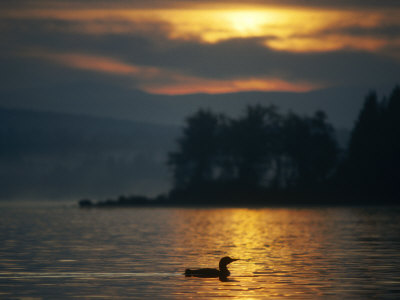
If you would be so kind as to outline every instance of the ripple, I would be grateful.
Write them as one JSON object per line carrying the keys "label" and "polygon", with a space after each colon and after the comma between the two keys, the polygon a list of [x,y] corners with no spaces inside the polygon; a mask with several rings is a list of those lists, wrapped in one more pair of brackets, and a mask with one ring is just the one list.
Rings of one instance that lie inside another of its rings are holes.
{"label": "ripple", "polygon": [[[85,211],[72,208],[62,209],[54,207],[31,209],[0,209],[0,240],[5,247],[0,247],[0,297],[7,299],[36,298],[40,299],[87,298],[136,299],[225,298],[246,298],[255,299],[278,298],[302,299],[319,298],[357,299],[370,298],[398,299],[400,291],[400,210],[389,209],[335,208],[303,209],[141,209],[95,210]],[[232,274],[227,282],[222,282],[215,278],[186,278],[183,274],[185,268],[208,267],[217,267],[219,259],[226,255],[242,259],[228,266]]]}
{"label": "ripple", "polygon": [[139,273],[93,273],[71,272],[11,272],[0,272],[0,279],[10,279],[29,278],[33,279],[38,278],[115,278],[138,277],[163,277],[178,276],[182,276],[182,273],[161,273],[157,272]]}

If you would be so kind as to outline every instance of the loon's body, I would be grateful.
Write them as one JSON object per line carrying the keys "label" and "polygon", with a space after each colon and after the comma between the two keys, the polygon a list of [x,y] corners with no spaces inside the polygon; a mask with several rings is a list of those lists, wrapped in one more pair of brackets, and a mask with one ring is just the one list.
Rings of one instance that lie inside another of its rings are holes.
{"label": "loon's body", "polygon": [[209,278],[216,277],[225,278],[229,276],[230,274],[229,270],[227,269],[227,265],[239,259],[233,259],[229,257],[224,257],[220,260],[219,265],[219,269],[208,268],[196,269],[186,269],[185,272],[185,276],[191,276]]}

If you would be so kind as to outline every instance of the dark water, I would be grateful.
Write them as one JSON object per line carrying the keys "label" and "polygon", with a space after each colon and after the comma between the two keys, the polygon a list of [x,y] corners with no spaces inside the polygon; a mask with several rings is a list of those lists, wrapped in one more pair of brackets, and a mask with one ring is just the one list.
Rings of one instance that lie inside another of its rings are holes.
{"label": "dark water", "polygon": [[[400,210],[396,208],[324,208],[280,209],[101,209],[82,210],[74,207],[13,207],[2,204],[0,214],[0,299],[63,299],[67,298],[86,299],[92,298],[107,299],[163,298],[174,299],[238,298],[255,299],[276,298],[303,299],[317,298],[350,299],[381,298],[400,299]],[[230,265],[231,276],[229,282],[222,282],[217,279],[185,278],[182,274],[186,267],[217,266],[219,259],[226,255],[243,259]]]}

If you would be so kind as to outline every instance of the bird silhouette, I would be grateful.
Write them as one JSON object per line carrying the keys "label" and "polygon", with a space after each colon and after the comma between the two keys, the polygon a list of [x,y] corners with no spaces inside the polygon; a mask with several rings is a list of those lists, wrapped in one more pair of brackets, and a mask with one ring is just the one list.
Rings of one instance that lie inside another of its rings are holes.
{"label": "bird silhouette", "polygon": [[209,278],[219,277],[221,280],[226,278],[230,275],[230,271],[227,269],[227,265],[235,261],[240,260],[238,259],[234,259],[227,256],[222,258],[221,259],[219,263],[219,269],[210,268],[192,269],[186,269],[184,274],[188,277],[192,276],[196,277]]}

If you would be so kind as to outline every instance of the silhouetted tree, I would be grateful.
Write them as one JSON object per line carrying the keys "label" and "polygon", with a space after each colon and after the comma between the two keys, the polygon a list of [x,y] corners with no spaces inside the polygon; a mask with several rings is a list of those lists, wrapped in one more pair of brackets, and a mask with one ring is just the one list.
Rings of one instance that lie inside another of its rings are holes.
{"label": "silhouetted tree", "polygon": [[389,199],[400,199],[400,186],[399,188],[400,177],[398,171],[400,166],[400,89],[397,85],[393,91],[388,100],[384,99],[378,102],[376,92],[370,92],[367,96],[352,133],[351,139],[349,144],[348,155],[342,166],[338,175],[343,186],[350,191],[355,192],[360,196],[370,196],[376,198],[383,197],[386,201]]}
{"label": "silhouetted tree", "polygon": [[199,185],[210,181],[214,178],[215,166],[218,153],[218,139],[220,128],[220,120],[223,116],[218,116],[207,110],[200,110],[186,120],[187,124],[183,131],[183,137],[178,140],[179,148],[177,152],[170,153],[168,163],[172,168],[176,188],[184,188],[195,185]]}
{"label": "silhouetted tree", "polygon": [[393,91],[383,112],[383,122],[384,142],[382,146],[384,151],[382,155],[385,159],[382,170],[383,176],[382,175],[383,182],[382,186],[386,191],[396,199],[400,199],[400,173],[399,175],[400,167],[400,86],[396,86]]}
{"label": "silhouetted tree", "polygon": [[280,181],[287,187],[299,186],[306,187],[324,182],[332,171],[336,164],[338,149],[337,143],[334,134],[334,130],[332,126],[326,122],[326,114],[320,111],[312,117],[301,117],[291,113],[285,119],[283,129],[283,157],[285,164],[280,174],[282,177]]}
{"label": "silhouetted tree", "polygon": [[275,106],[265,107],[257,105],[247,107],[246,114],[237,120],[231,120],[230,125],[226,131],[227,138],[224,145],[225,159],[229,161],[228,165],[230,169],[231,174],[235,174],[237,181],[246,186],[260,186],[263,182],[264,177],[270,165],[277,148],[276,141],[279,134],[280,116],[277,112]]}
{"label": "silhouetted tree", "polygon": [[348,170],[349,182],[354,189],[364,193],[368,193],[373,192],[377,185],[377,176],[379,173],[381,156],[382,142],[380,134],[382,130],[381,125],[382,116],[381,115],[381,107],[379,103],[375,92],[370,92],[367,96],[353,130],[349,145],[348,154]]}
{"label": "silhouetted tree", "polygon": [[291,113],[286,116],[279,115],[275,106],[264,107],[260,105],[247,106],[245,114],[237,119],[229,119],[222,115],[216,115],[208,111],[201,110],[189,118],[183,132],[183,137],[178,140],[179,150],[169,155],[169,164],[173,170],[175,185],[175,189],[185,189],[213,184],[220,183],[233,183],[242,190],[257,188],[270,188],[307,187],[325,182],[335,166],[338,150],[333,128],[326,120],[326,115],[322,112],[318,112],[312,117],[300,117]]}
{"label": "silhouetted tree", "polygon": [[370,172],[366,186],[361,188],[374,192],[379,196],[385,196],[385,198],[400,199],[400,185],[399,187],[400,177],[399,173],[400,165],[400,87],[396,85],[388,100],[384,99],[380,104],[380,111],[381,115],[377,129],[377,133],[374,140],[376,147],[375,155],[370,155],[369,159],[372,161],[374,169]]}
{"label": "silhouetted tree", "polygon": [[377,154],[378,145],[376,143],[380,130],[380,123],[381,115],[376,93],[371,91],[370,94],[366,97],[364,105],[353,130],[349,146],[349,158],[356,164],[358,164],[357,168],[363,167],[365,162]]}

